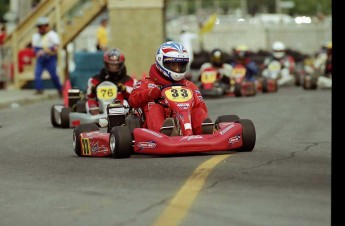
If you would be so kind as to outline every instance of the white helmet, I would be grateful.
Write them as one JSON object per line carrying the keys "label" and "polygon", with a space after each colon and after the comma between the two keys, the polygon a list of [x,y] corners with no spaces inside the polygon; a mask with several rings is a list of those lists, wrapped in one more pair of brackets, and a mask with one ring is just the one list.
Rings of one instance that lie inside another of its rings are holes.
{"label": "white helmet", "polygon": [[272,44],[273,56],[276,58],[281,58],[285,56],[285,53],[286,49],[284,43],[280,42],[281,41],[277,41]]}
{"label": "white helmet", "polygon": [[[182,80],[185,76],[187,68],[187,66],[189,62],[189,55],[185,47],[181,44],[177,42],[173,41],[169,41],[164,43],[158,48],[156,55],[156,66],[159,71],[162,72],[166,79],[167,79],[173,82]],[[170,68],[168,64],[174,62],[181,63],[182,65],[181,69],[177,72]]]}
{"label": "white helmet", "polygon": [[39,17],[36,22],[36,26],[48,25],[49,23],[49,19],[46,17]]}

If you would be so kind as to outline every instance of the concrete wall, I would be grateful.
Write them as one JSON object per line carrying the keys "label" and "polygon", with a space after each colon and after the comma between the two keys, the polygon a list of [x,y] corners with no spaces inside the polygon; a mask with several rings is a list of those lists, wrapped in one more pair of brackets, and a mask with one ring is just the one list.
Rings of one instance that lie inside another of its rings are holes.
{"label": "concrete wall", "polygon": [[[297,25],[299,24],[283,24],[279,25],[273,24],[251,24],[246,22],[232,23],[216,24],[212,31],[203,36],[199,36],[199,39],[194,42],[193,46],[196,53],[200,51],[200,40],[203,40],[203,45],[205,51],[210,51],[214,48],[220,48],[229,53],[236,46],[240,44],[246,44],[251,50],[256,51],[260,49],[265,50],[271,50],[271,46],[274,41],[280,40],[289,48],[310,54],[314,53],[320,49],[321,45],[328,41],[332,40],[332,23]],[[194,19],[187,23],[183,20],[180,21],[172,21],[166,24],[168,38],[175,40],[179,40],[180,31],[182,26],[188,26],[193,33],[198,33],[199,29]]]}
{"label": "concrete wall", "polygon": [[151,65],[155,60],[155,53],[160,44],[165,41],[164,14],[163,8],[164,6],[164,0],[114,0],[108,2],[108,10],[110,29],[111,29],[110,46],[119,48],[123,51],[126,57],[126,62],[128,74],[135,75],[140,78],[144,72],[147,74]]}

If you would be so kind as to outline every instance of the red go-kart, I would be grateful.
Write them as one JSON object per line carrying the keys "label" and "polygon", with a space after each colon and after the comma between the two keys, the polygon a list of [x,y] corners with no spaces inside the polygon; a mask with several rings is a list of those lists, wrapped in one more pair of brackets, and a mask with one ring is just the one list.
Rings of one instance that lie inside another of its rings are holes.
{"label": "red go-kart", "polygon": [[256,83],[251,81],[246,81],[245,78],[246,73],[246,69],[243,65],[239,64],[237,64],[232,70],[231,77],[230,75],[231,90],[234,94],[236,97],[249,96],[255,96],[257,93]]}
{"label": "red go-kart", "polygon": [[75,153],[79,156],[97,156],[99,157],[108,156],[116,158],[127,158],[134,154],[147,154],[166,155],[220,151],[243,151],[247,152],[253,150],[256,142],[256,133],[254,125],[252,121],[248,119],[241,119],[236,115],[219,115],[214,124],[213,122],[202,124],[203,131],[208,131],[208,134],[193,135],[191,116],[191,109],[193,105],[193,93],[191,89],[182,85],[173,85],[162,88],[162,100],[159,102],[165,107],[171,109],[171,124],[165,127],[159,132],[151,130],[145,127],[145,121],[141,111],[135,110],[130,110],[126,112],[121,104],[112,104],[108,106],[108,114],[107,133],[103,132],[94,124],[82,124],[75,128],[73,132],[73,144]]}

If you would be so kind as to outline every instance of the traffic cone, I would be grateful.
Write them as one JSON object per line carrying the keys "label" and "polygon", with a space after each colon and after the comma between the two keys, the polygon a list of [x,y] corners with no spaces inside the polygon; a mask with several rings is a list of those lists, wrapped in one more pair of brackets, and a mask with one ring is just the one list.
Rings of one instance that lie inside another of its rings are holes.
{"label": "traffic cone", "polygon": [[69,79],[68,78],[65,82],[64,86],[63,87],[63,93],[64,105],[67,106],[68,106],[68,90],[71,89],[71,83]]}

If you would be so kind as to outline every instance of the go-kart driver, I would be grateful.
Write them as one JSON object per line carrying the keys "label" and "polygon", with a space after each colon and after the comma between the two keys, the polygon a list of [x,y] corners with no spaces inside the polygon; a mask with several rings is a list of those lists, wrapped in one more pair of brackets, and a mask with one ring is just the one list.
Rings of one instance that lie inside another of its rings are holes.
{"label": "go-kart driver", "polygon": [[133,87],[137,80],[127,75],[127,72],[125,64],[125,56],[118,48],[112,48],[104,52],[103,56],[104,66],[99,73],[95,75],[88,80],[87,93],[87,110],[90,114],[94,115],[100,113],[99,106],[96,96],[96,89],[99,84],[104,81],[109,81],[113,83],[118,87],[117,100],[120,100],[122,104],[126,104],[128,100],[131,90],[132,92]]}
{"label": "go-kart driver", "polygon": [[166,109],[162,105],[158,104],[154,101],[161,97],[161,92],[160,87],[172,84],[182,84],[189,87],[193,91],[194,97],[194,105],[191,113],[193,134],[199,134],[208,133],[202,130],[202,123],[210,123],[212,122],[208,115],[208,110],[201,94],[197,86],[192,82],[186,79],[185,78],[188,62],[189,64],[189,54],[183,45],[174,41],[170,41],[162,44],[158,49],[156,54],[155,63],[151,65],[148,77],[137,82],[132,91],[129,98],[129,105],[135,108],[141,108],[144,113],[146,121],[146,128],[159,132],[164,123],[164,127],[169,120],[164,120],[168,117]]}
{"label": "go-kart driver", "polygon": [[271,55],[267,56],[264,61],[264,68],[267,68],[270,63],[271,62],[275,60],[281,63],[282,68],[284,68],[288,69],[290,74],[294,74],[295,72],[295,62],[294,58],[286,53],[286,48],[283,42],[279,41],[275,41],[272,45],[272,51]]}
{"label": "go-kart driver", "polygon": [[201,75],[204,70],[208,68],[214,68],[218,71],[220,80],[227,85],[231,84],[230,83],[230,78],[233,67],[228,63],[226,63],[224,58],[224,54],[222,50],[218,48],[216,48],[212,50],[210,54],[210,62],[206,62],[200,66],[200,73],[199,80],[201,80]]}
{"label": "go-kart driver", "polygon": [[234,67],[237,65],[241,65],[245,67],[246,69],[245,80],[254,82],[256,81],[255,76],[259,73],[259,69],[257,65],[250,57],[248,47],[245,45],[239,45],[233,50],[234,56],[234,61],[230,64]]}

